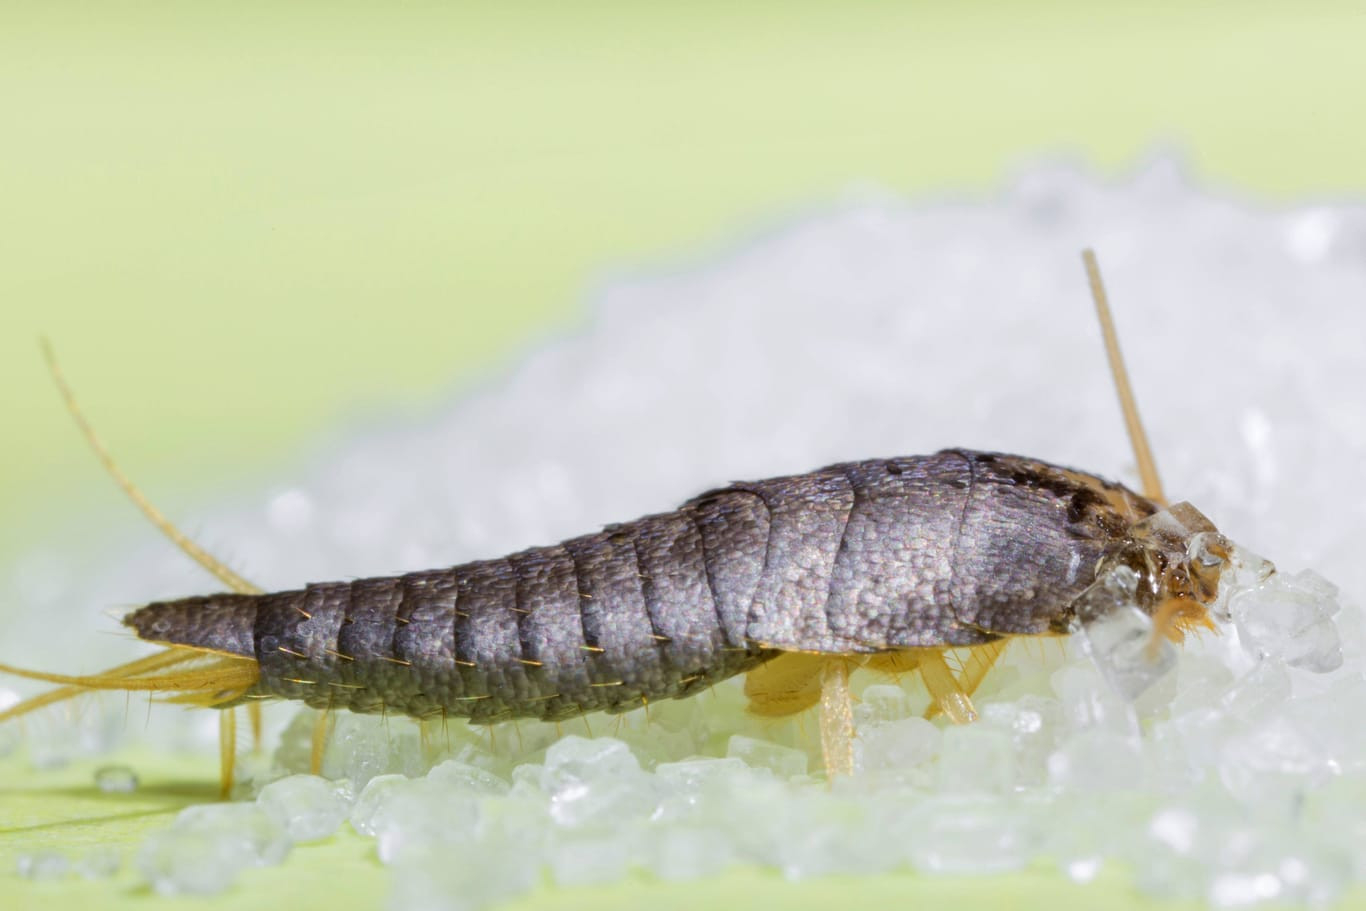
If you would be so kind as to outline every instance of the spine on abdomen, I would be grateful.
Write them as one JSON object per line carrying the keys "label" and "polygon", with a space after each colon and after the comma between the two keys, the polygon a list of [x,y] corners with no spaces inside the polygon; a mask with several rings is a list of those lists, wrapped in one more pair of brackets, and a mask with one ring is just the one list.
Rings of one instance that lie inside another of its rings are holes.
{"label": "spine on abdomen", "polygon": [[415,717],[453,716],[484,722],[523,717],[556,720],[595,710],[624,711],[661,699],[686,696],[772,657],[746,637],[751,608],[766,563],[770,509],[753,491],[732,488],[701,496],[675,512],[647,517],[552,546],[445,569],[343,583],[314,584],[300,590],[263,595],[220,595],[149,605],[126,619],[142,638],[255,657],[262,669],[257,694],[300,700],[314,707],[409,714]]}

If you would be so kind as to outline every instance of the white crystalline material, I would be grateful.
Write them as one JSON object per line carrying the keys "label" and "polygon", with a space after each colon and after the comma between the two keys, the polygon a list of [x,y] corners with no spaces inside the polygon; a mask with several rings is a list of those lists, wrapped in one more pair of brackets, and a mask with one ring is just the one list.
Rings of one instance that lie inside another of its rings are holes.
{"label": "white crystalline material", "polygon": [[434,767],[427,775],[428,779],[456,788],[479,794],[495,795],[506,794],[510,791],[511,785],[508,781],[488,771],[473,765],[453,759],[444,762]]}
{"label": "white crystalline material", "polygon": [[954,726],[944,731],[938,766],[938,785],[940,791],[948,793],[980,793],[1005,795],[1013,789],[1016,776],[1014,744],[1009,734],[986,725]]}
{"label": "white crystalline material", "polygon": [[1177,658],[1174,646],[1165,639],[1154,640],[1152,620],[1134,606],[1110,611],[1084,626],[1083,634],[1089,642],[1093,659],[1111,685],[1126,699],[1133,701],[1164,677],[1175,666]]}
{"label": "white crystalline material", "polygon": [[355,787],[362,788],[373,776],[402,770],[402,763],[396,760],[395,751],[404,744],[404,740],[392,737],[380,717],[341,712],[331,715],[333,727],[323,758],[322,769],[324,777],[350,780]]}
{"label": "white crystalline material", "polygon": [[546,789],[552,791],[558,782],[565,780],[589,781],[633,774],[640,771],[640,764],[625,743],[610,736],[591,740],[571,734],[554,743],[546,752],[543,778],[547,782]]}
{"label": "white crystalline material", "polygon": [[288,854],[292,845],[284,828],[257,805],[247,804],[214,804],[191,807],[181,812],[171,828],[151,835],[140,847],[137,858],[138,869],[154,890],[161,894],[211,894],[227,889],[246,868],[279,864]]}
{"label": "white crystalline material", "polygon": [[1063,722],[1073,731],[1101,727],[1120,733],[1128,733],[1137,730],[1137,721],[1132,703],[1125,700],[1109,685],[1094,664],[1089,662],[1069,664],[1058,669],[1051,677],[1052,688],[1059,701]]}
{"label": "white crystalline material", "polygon": [[1147,787],[1149,777],[1146,762],[1136,738],[1104,729],[1095,729],[1078,732],[1048,758],[1049,777],[1054,785],[1067,791],[1116,792]]}
{"label": "white crystalline material", "polygon": [[459,857],[452,856],[448,847],[441,845],[420,846],[404,857],[392,872],[392,886],[388,907],[392,911],[480,911],[503,904],[533,888],[541,880],[540,861],[523,857],[514,845],[499,843],[482,844],[476,843],[463,848]]}
{"label": "white crystalline material", "polygon": [[892,722],[907,718],[910,713],[910,702],[904,689],[900,686],[881,684],[867,686],[860,695],[854,710],[855,722],[860,726],[881,722]]}
{"label": "white crystalline material", "polygon": [[731,778],[745,774],[749,767],[742,759],[735,757],[725,758],[700,758],[658,765],[655,771],[656,776],[664,786],[674,793],[696,794],[705,783],[718,779]]}
{"label": "white crystalline material", "polygon": [[1296,808],[1307,790],[1324,784],[1334,773],[1331,758],[1310,731],[1304,730],[1297,719],[1278,714],[1270,717],[1250,728],[1234,734],[1224,742],[1220,756],[1219,771],[1220,778],[1230,794],[1246,803],[1264,809],[1280,807],[1289,812]]}
{"label": "white crystalline material", "polygon": [[478,841],[477,834],[482,815],[480,796],[463,789],[424,779],[416,779],[395,787],[388,791],[368,822],[375,834],[378,854],[383,863],[394,863],[406,855],[434,844],[467,846]]}
{"label": "white crystalline material", "polygon": [[173,824],[172,831],[187,838],[201,835],[218,840],[223,844],[225,855],[230,851],[254,866],[267,866],[280,863],[290,851],[291,844],[285,831],[258,807],[248,803],[234,804],[210,804],[194,806],[181,811]]}
{"label": "white crystalline material", "polygon": [[868,726],[860,729],[855,745],[857,757],[861,759],[860,767],[866,771],[903,771],[927,762],[939,754],[943,735],[940,728],[922,718],[906,718],[902,720]]}
{"label": "white crystalline material", "polygon": [[1263,656],[1279,658],[1293,666],[1319,672],[1335,670],[1342,664],[1342,643],[1331,617],[1338,612],[1337,589],[1316,573],[1306,571],[1293,576],[1278,572],[1260,586],[1234,597],[1230,608],[1241,641],[1245,647]]}
{"label": "white crystalline material", "polygon": [[1303,696],[1294,702],[1294,720],[1299,729],[1310,733],[1315,743],[1320,747],[1334,771],[1342,776],[1359,776],[1366,773],[1366,725],[1353,723],[1351,714],[1357,706],[1366,705],[1366,678],[1359,674],[1341,675],[1322,692]]}
{"label": "white crystalline material", "polygon": [[809,757],[804,751],[793,749],[755,738],[736,734],[731,737],[727,746],[727,756],[740,759],[753,768],[767,768],[781,779],[785,779],[806,774],[809,761]]}
{"label": "white crystalline material", "polygon": [[1179,665],[1177,692],[1169,705],[1173,716],[1183,715],[1194,710],[1211,708],[1217,703],[1220,696],[1233,683],[1234,675],[1226,663],[1214,657],[1192,655],[1184,658]]}
{"label": "white crystalline material", "polygon": [[872,874],[905,865],[905,834],[910,801],[873,799],[857,800],[842,799],[830,791],[817,788],[795,789],[783,807],[770,810],[780,827],[763,858],[765,862],[775,864],[787,879],[799,879],[838,874]]}
{"label": "white crystalline material", "polygon": [[117,849],[98,847],[88,851],[74,862],[74,870],[83,878],[89,880],[102,880],[111,878],[118,872],[122,865],[122,855]]}
{"label": "white crystalline material", "polygon": [[1027,695],[1014,702],[985,703],[980,708],[981,724],[1004,732],[1010,736],[1013,746],[1017,782],[1022,785],[1040,785],[1048,778],[1047,763],[1060,734],[1062,710],[1057,700],[1035,695]]}
{"label": "white crystalline material", "polygon": [[548,852],[548,862],[551,875],[556,884],[565,887],[599,885],[620,880],[631,865],[634,849],[640,838],[635,832],[618,830],[559,840],[552,845]]}
{"label": "white crystalline material", "polygon": [[71,861],[66,855],[56,851],[39,851],[19,855],[16,864],[16,872],[25,879],[38,880],[51,880],[64,878],[71,871]]}
{"label": "white crystalline material", "polygon": [[403,788],[408,780],[405,776],[394,774],[375,776],[363,788],[352,807],[348,817],[349,823],[358,834],[371,837],[376,834],[375,824],[377,815],[384,811],[395,792]]}
{"label": "white crystalline material", "polygon": [[1366,804],[1366,775],[1357,774],[1334,779],[1321,789],[1310,794],[1306,803],[1307,827],[1314,831],[1326,833],[1334,843],[1342,848],[1353,867],[1355,878],[1358,882],[1366,880],[1366,814],[1362,813],[1361,807]]}
{"label": "white crystalline material", "polygon": [[273,782],[262,789],[256,800],[257,804],[286,829],[289,838],[296,843],[321,840],[335,834],[349,814],[353,798],[349,782],[335,782],[313,775],[293,775]]}
{"label": "white crystalline material", "polygon": [[1264,717],[1268,712],[1277,710],[1291,697],[1292,683],[1286,667],[1280,660],[1267,659],[1261,661],[1225,691],[1221,699],[1221,706],[1228,716],[1250,722]]}
{"label": "white crystalline material", "polygon": [[646,849],[645,867],[654,875],[666,881],[687,881],[716,875],[737,862],[735,847],[725,833],[701,826],[677,825],[662,828],[654,833]]}
{"label": "white crystalline material", "polygon": [[1339,849],[1316,845],[1314,838],[1281,830],[1240,829],[1227,832],[1212,862],[1212,872],[1206,898],[1213,908],[1240,908],[1273,904],[1303,905],[1318,908],[1330,906],[1340,898],[1350,876],[1350,863]]}
{"label": "white crystalline material", "polygon": [[644,772],[626,744],[613,738],[587,739],[570,735],[547,749],[545,765],[540,774],[540,787],[549,797],[550,816],[558,825],[568,828],[605,828],[648,816],[656,807],[658,795],[655,781]]}
{"label": "white crystalline material", "polygon": [[139,784],[139,780],[133,769],[124,765],[107,765],[99,768],[95,773],[95,780],[97,788],[101,791],[107,793],[130,793],[136,790]]}
{"label": "white crystalline material", "polygon": [[1032,855],[1039,837],[1027,815],[1011,802],[996,796],[945,796],[925,801],[912,812],[913,835],[907,848],[910,863],[921,872],[962,875],[971,874],[1002,873],[1022,868]]}
{"label": "white crystalline material", "polygon": [[638,771],[608,778],[602,777],[589,780],[561,780],[551,792],[549,810],[551,819],[562,827],[584,829],[612,828],[635,819],[643,819],[652,814],[658,803],[657,785],[645,772]]}
{"label": "white crystalline material", "polygon": [[726,782],[751,774],[749,767],[740,758],[700,758],[661,764],[656,767],[655,774],[660,796],[659,803],[650,817],[653,821],[666,826],[698,819],[703,812],[711,790],[720,782],[724,788]]}
{"label": "white crystalline material", "polygon": [[1199,830],[1199,820],[1194,810],[1182,807],[1162,809],[1152,817],[1148,829],[1150,837],[1176,854],[1192,854],[1197,846],[1197,834]]}
{"label": "white crystalline material", "polygon": [[1058,870],[1074,882],[1088,882],[1099,874],[1107,858],[1124,857],[1130,839],[1125,831],[1139,823],[1135,809],[1119,801],[1098,800],[1095,792],[1074,794],[1063,794],[1048,804],[1040,820],[1042,842],[1039,852],[1051,860]]}

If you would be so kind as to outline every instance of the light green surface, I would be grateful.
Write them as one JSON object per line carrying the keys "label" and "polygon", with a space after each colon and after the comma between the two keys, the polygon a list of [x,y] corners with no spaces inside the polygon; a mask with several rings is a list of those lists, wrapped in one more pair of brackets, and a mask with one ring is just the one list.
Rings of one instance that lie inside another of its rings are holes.
{"label": "light green surface", "polygon": [[[575,324],[584,293],[614,267],[687,256],[864,181],[916,192],[988,192],[1024,159],[1070,152],[1113,174],[1164,141],[1185,151],[1199,176],[1275,198],[1366,192],[1366,125],[1359,88],[1366,84],[1366,19],[1358,4],[1023,3],[657,4],[449,4],[457,10],[373,3],[89,5],[0,1],[0,413],[0,557],[71,517],[113,508],[118,497],[77,442],[40,367],[35,341],[41,331],[54,337],[87,408],[128,467],[173,514],[192,494],[269,470],[343,417],[425,408],[532,334]],[[33,776],[12,760],[0,764],[0,908],[154,905],[128,883],[29,885],[6,873],[19,849],[130,842],[213,781],[210,765],[137,757],[150,788],[131,799],[99,796],[80,786],[91,770]],[[1047,874],[968,882],[900,876],[791,885],[756,873],[681,888],[650,885],[536,895],[521,907],[891,906],[920,907],[1130,907],[1139,904],[1120,877],[1080,891]],[[385,894],[384,874],[357,839],[307,849],[210,904],[223,907],[363,907]],[[3,658],[23,656],[23,643],[3,642]]]}

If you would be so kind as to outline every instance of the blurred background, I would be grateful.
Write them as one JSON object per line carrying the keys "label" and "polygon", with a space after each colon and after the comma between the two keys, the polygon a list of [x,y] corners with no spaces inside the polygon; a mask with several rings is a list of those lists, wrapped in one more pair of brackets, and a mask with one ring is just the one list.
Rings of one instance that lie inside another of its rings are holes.
{"label": "blurred background", "polygon": [[924,197],[986,197],[1027,163],[1066,156],[1118,175],[1158,148],[1178,150],[1199,180],[1268,204],[1366,191],[1366,128],[1359,88],[1366,83],[1366,16],[1359,3],[797,2],[774,4],[484,3],[88,4],[0,3],[0,372],[0,558],[79,515],[127,509],[77,439],[41,366],[37,337],[52,337],[87,411],[128,469],[170,513],[195,492],[241,484],[343,421],[424,412],[532,338],[575,326],[585,296],[615,270],[685,258],[867,182]]}

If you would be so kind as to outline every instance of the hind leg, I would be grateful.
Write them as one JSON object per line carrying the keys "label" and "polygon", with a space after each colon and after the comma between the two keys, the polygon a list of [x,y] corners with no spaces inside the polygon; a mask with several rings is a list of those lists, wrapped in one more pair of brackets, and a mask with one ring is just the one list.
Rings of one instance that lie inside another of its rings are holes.
{"label": "hind leg", "polygon": [[236,713],[234,708],[220,710],[219,721],[220,747],[220,797],[224,800],[230,799],[234,781],[236,750]]}
{"label": "hind leg", "polygon": [[[1007,640],[1002,639],[980,645],[971,647],[961,665],[960,672],[957,676],[957,692],[966,703],[966,708],[975,720],[976,714],[970,700],[971,695],[976,691],[1007,646]],[[926,712],[925,718],[933,718],[942,712],[958,723],[962,723],[946,710],[941,700],[935,698]],[[950,691],[950,700],[957,702],[959,697]]]}
{"label": "hind leg", "polygon": [[919,670],[931,698],[931,705],[925,716],[930,717],[941,712],[956,724],[965,724],[976,720],[978,716],[969,695],[952,672],[945,659],[943,650],[925,649],[919,658]]}
{"label": "hind leg", "polygon": [[787,653],[772,660],[747,673],[744,687],[750,712],[761,717],[785,717],[820,705],[820,727],[822,751],[828,777],[852,774],[854,728],[849,676],[857,662],[847,658],[803,653]]}
{"label": "hind leg", "polygon": [[820,725],[822,749],[828,779],[843,775],[852,775],[854,770],[853,742],[855,734],[849,678],[852,664],[842,658],[825,659],[820,673]]}

